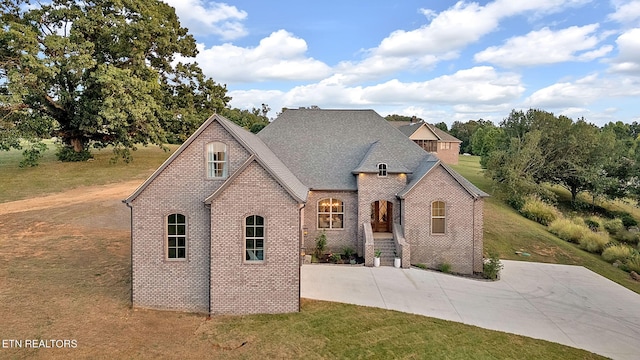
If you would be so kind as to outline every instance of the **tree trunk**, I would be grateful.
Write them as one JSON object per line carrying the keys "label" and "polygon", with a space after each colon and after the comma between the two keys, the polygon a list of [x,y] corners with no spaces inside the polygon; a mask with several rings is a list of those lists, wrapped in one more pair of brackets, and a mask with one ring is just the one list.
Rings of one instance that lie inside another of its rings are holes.
{"label": "tree trunk", "polygon": [[79,153],[83,151],[84,149],[84,143],[81,138],[71,138],[70,140],[70,144],[76,153]]}
{"label": "tree trunk", "polygon": [[571,201],[573,206],[577,205],[576,204],[576,199],[578,191],[577,188],[572,186],[571,189],[571,193],[572,199]]}

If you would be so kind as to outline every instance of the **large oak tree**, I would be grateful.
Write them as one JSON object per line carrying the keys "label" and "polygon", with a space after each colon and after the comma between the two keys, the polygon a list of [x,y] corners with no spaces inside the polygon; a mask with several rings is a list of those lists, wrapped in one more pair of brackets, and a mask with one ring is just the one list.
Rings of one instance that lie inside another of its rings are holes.
{"label": "large oak tree", "polygon": [[197,51],[194,38],[180,24],[173,8],[158,0],[54,0],[46,4],[29,4],[28,0],[1,0],[0,5],[0,133],[0,150],[19,146],[18,138],[32,140],[55,135],[68,150],[77,153],[87,152],[90,146],[103,147],[112,144],[118,155],[128,158],[130,149],[135,149],[137,144],[164,144],[168,135],[179,138],[190,133],[213,112],[220,112],[229,101],[226,88],[205,77],[197,64],[181,64],[174,61],[175,56],[194,57]]}

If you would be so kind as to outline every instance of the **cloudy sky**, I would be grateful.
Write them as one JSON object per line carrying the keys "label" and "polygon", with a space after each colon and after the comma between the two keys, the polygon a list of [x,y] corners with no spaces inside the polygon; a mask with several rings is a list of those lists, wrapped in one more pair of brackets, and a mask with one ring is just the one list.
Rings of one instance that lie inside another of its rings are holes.
{"label": "cloudy sky", "polygon": [[196,59],[207,75],[228,87],[232,107],[251,108],[266,102],[272,109],[270,116],[275,116],[283,107],[318,106],[322,108],[371,108],[384,116],[390,114],[415,115],[432,122],[464,121],[481,118],[499,122],[513,109],[539,108],[601,125],[609,121],[640,122],[640,0],[546,0],[526,1],[504,0],[472,2],[435,0],[370,1],[328,0],[311,2],[288,0],[261,1],[249,0],[218,2],[203,0],[164,0],[175,8],[181,22],[196,38],[200,52]]}

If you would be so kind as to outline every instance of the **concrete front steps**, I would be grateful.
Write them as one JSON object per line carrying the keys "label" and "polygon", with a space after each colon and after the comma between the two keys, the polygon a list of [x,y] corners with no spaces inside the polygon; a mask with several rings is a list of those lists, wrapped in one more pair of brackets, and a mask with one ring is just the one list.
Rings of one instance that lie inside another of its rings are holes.
{"label": "concrete front steps", "polygon": [[394,260],[395,243],[393,237],[393,233],[374,233],[374,249],[382,251],[381,258],[381,266],[393,266]]}

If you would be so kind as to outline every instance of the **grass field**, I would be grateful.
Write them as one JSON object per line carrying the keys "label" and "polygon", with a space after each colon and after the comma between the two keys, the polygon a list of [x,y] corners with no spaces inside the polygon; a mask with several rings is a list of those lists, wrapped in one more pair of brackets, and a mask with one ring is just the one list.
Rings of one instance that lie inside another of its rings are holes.
{"label": "grass field", "polygon": [[[71,164],[55,162],[50,152],[38,168],[19,169],[17,152],[0,153],[0,279],[0,339],[73,339],[77,341],[76,349],[50,349],[0,348],[0,358],[182,358],[186,359],[215,358],[243,359],[266,358],[416,358],[478,359],[487,358],[550,359],[583,359],[600,358],[594,354],[553,343],[437,319],[366,307],[305,300],[300,313],[280,315],[219,316],[209,319],[203,315],[130,309],[130,263],[129,212],[121,201],[169,155],[156,148],[148,148],[136,153],[132,164],[109,164],[110,152],[98,152],[93,162]],[[553,262],[559,259],[577,263],[586,261],[574,248],[556,239],[491,198],[486,208],[487,246],[500,251],[503,257],[512,257],[512,249],[522,247],[532,252],[532,260]],[[485,189],[488,185],[471,162],[458,168]]]}

